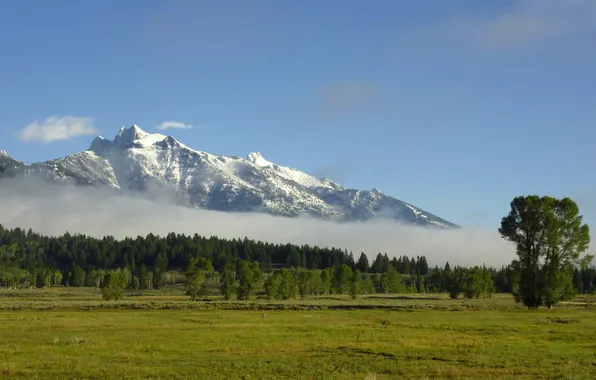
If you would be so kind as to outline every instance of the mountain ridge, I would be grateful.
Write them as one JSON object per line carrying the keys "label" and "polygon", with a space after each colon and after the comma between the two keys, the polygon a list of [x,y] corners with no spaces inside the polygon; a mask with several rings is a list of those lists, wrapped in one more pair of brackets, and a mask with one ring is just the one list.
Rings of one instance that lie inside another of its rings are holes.
{"label": "mountain ridge", "polygon": [[173,137],[157,133],[148,133],[135,124],[127,128],[122,127],[112,141],[98,135],[93,139],[87,150],[56,159],[34,164],[25,164],[5,154],[0,156],[0,167],[4,168],[2,175],[41,175],[44,179],[56,182],[95,187],[102,186],[121,192],[131,192],[139,195],[157,190],[176,195],[177,200],[189,207],[223,211],[260,212],[289,217],[307,215],[326,220],[341,221],[381,219],[390,219],[416,225],[444,228],[460,228],[456,225],[410,204],[382,193],[379,189],[363,190],[345,188],[332,180],[313,176],[296,169],[276,164],[265,159],[260,152],[251,152],[246,157],[215,155],[190,148]]}

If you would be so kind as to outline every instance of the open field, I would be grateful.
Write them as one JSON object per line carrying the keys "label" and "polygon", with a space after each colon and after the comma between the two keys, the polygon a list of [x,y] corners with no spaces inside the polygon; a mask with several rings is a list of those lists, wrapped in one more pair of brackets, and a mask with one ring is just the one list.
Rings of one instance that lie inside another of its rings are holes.
{"label": "open field", "polygon": [[193,302],[175,292],[149,292],[142,296],[130,296],[119,302],[101,302],[97,289],[56,288],[42,291],[0,291],[0,378],[55,379],[236,379],[332,379],[455,378],[536,379],[541,378],[596,379],[596,299],[587,297],[551,310],[526,311],[514,305],[510,295],[497,295],[490,300],[452,301],[441,295],[415,295],[366,297],[355,301],[340,297],[269,303],[265,300],[224,302],[216,298],[206,302]]}

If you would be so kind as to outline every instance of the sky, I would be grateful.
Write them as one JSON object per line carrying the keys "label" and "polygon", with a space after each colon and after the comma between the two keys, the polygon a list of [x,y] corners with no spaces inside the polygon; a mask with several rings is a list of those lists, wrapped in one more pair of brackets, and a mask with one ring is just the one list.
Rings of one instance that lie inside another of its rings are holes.
{"label": "sky", "polygon": [[171,135],[190,147],[215,154],[242,156],[258,150],[269,161],[335,180],[348,188],[376,189],[465,227],[496,229],[514,196],[529,194],[569,196],[576,200],[587,221],[596,223],[596,177],[593,173],[596,151],[596,0],[504,0],[500,1],[452,0],[301,1],[257,0],[201,1],[193,0],[66,1],[0,0],[0,149],[25,162],[49,160],[87,149],[95,134],[112,139],[121,126],[139,125],[143,130]]}

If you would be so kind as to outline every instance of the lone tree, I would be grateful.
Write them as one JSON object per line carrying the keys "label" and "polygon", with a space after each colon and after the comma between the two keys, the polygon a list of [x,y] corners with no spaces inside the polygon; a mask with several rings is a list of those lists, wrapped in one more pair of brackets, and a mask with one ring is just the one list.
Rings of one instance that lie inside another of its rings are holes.
{"label": "lone tree", "polygon": [[545,196],[530,195],[515,197],[510,205],[511,209],[508,215],[502,219],[499,231],[502,237],[516,244],[518,259],[513,264],[519,271],[516,299],[533,308],[545,305],[550,308],[559,301],[566,299],[573,295],[572,274],[574,265],[586,266],[594,257],[590,255],[579,257],[588,247],[590,240],[589,228],[582,220],[577,204],[569,198],[558,199]]}
{"label": "lone tree", "polygon": [[108,300],[112,299],[117,300],[122,299],[124,295],[124,291],[127,285],[129,274],[124,270],[119,268],[108,272],[104,275],[103,281],[101,285],[101,290],[102,296],[104,300]]}

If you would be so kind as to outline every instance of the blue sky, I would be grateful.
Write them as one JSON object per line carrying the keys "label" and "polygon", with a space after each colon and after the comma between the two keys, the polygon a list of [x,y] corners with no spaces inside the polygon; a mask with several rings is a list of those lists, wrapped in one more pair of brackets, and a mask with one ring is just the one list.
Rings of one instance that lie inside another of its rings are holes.
{"label": "blue sky", "polygon": [[[14,157],[29,162],[55,158],[87,149],[95,131],[111,139],[121,126],[135,123],[150,132],[167,120],[194,126],[188,129],[172,128],[164,131],[193,148],[219,154],[244,156],[258,150],[268,160],[338,181],[345,186],[366,189],[376,188],[464,226],[497,227],[514,195],[532,193],[576,198],[588,221],[596,221],[596,177],[593,172],[596,153],[596,0],[413,1],[381,0],[370,2],[342,1],[258,1],[66,1],[0,0],[0,147]],[[31,126],[43,126],[50,117],[50,124],[64,132],[41,138]]]}

